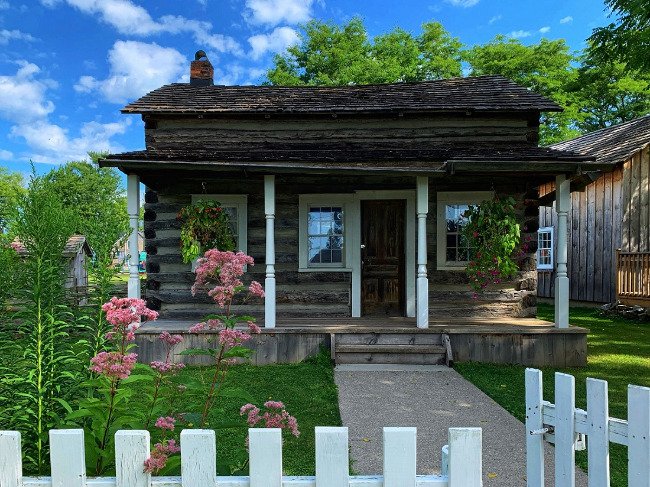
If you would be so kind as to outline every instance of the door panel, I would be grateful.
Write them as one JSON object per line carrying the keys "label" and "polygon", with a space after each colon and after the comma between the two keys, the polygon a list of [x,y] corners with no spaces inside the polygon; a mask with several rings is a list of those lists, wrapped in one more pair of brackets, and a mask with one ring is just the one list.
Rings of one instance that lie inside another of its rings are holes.
{"label": "door panel", "polygon": [[406,200],[361,200],[361,242],[363,247],[361,251],[362,265],[361,285],[362,289],[362,311],[364,315],[381,315],[400,316],[404,315],[405,288],[404,284],[405,256],[405,216]]}

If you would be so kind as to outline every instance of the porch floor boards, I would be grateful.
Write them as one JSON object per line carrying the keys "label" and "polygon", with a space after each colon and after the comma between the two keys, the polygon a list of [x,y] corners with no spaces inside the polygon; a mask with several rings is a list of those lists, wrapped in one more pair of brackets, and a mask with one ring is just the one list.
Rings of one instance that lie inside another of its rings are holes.
{"label": "porch floor boards", "polygon": [[[399,333],[500,334],[587,333],[586,329],[573,326],[567,329],[557,329],[552,322],[531,318],[510,318],[506,317],[484,318],[461,318],[449,317],[438,319],[430,318],[428,329],[417,329],[415,318],[381,316],[355,318],[345,317],[311,318],[278,318],[276,328],[265,329],[263,320],[257,323],[262,329],[262,333]],[[162,319],[152,322],[144,323],[138,332],[146,334],[158,333],[165,331],[180,333],[186,332],[196,321],[173,319]]]}

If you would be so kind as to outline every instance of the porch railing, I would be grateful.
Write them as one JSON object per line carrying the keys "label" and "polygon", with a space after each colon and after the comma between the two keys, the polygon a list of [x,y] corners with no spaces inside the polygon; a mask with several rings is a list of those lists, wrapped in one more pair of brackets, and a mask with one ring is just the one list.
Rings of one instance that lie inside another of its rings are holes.
{"label": "porch railing", "polygon": [[622,303],[628,305],[638,305],[646,307],[650,307],[650,252],[624,252],[618,249],[616,261],[616,287],[617,299]]}

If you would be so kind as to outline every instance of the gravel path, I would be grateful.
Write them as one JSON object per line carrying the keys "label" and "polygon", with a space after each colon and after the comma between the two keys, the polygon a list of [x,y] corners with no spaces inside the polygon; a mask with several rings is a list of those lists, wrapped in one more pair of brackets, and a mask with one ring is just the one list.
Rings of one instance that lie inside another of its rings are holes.
{"label": "gravel path", "polygon": [[[335,380],[339,389],[339,402],[343,423],[349,430],[353,468],[357,474],[377,474],[382,472],[382,426],[415,426],[418,430],[418,449],[417,474],[439,473],[442,446],[447,443],[447,428],[452,427],[481,427],[483,431],[483,469],[485,486],[516,487],[525,486],[525,442],[524,425],[494,401],[452,369],[440,366],[340,365],[335,368]],[[548,444],[545,452],[547,485],[552,486],[554,448]],[[576,483],[578,487],[587,486],[587,475],[578,468]]]}

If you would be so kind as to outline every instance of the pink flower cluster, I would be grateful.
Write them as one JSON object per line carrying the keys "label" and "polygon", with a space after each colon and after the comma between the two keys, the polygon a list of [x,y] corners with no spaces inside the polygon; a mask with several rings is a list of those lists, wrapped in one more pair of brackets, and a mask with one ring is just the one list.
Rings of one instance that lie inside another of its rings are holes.
{"label": "pink flower cluster", "polygon": [[172,347],[182,342],[184,340],[183,339],[182,335],[177,335],[179,334],[171,335],[169,332],[165,331],[164,332],[160,334],[158,338],[170,347]]}
{"label": "pink flower cluster", "polygon": [[175,363],[168,361],[154,361],[150,363],[150,367],[158,372],[162,374],[169,373],[175,373],[184,368],[186,366],[181,363]]}
{"label": "pink flower cluster", "polygon": [[106,377],[112,380],[120,380],[125,379],[131,374],[136,362],[137,354],[133,353],[124,354],[120,352],[106,352],[104,351],[99,353],[91,359],[91,365],[90,370]]}
{"label": "pink flower cluster", "polygon": [[175,439],[168,439],[155,444],[150,456],[144,463],[144,471],[148,473],[156,473],[165,467],[169,456],[180,451],[180,447],[176,443]]}
{"label": "pink flower cluster", "polygon": [[156,422],[155,425],[157,427],[164,430],[174,431],[176,419],[172,417],[168,416],[166,417],[159,417]]}
{"label": "pink flower cluster", "polygon": [[147,308],[144,300],[135,298],[121,298],[113,297],[111,300],[103,305],[102,309],[106,314],[107,321],[113,325],[116,331],[121,330],[126,326],[131,332],[138,328],[141,321],[155,320],[158,316],[158,313]]}
{"label": "pink flower cluster", "polygon": [[[225,308],[232,300],[236,294],[245,289],[240,278],[244,273],[245,265],[254,265],[253,258],[240,251],[236,253],[228,251],[224,252],[217,249],[211,249],[206,252],[203,257],[198,260],[195,282],[192,288],[192,294],[196,293],[201,287],[209,283],[217,283],[215,287],[209,290],[208,294],[221,308]],[[259,282],[253,281],[248,288],[250,295],[264,298],[264,290]]]}
{"label": "pink flower cluster", "polygon": [[256,406],[249,403],[244,405],[240,410],[240,416],[247,415],[247,423],[250,427],[254,427],[263,422],[265,428],[278,428],[287,430],[296,437],[300,435],[296,418],[292,416],[287,412],[283,403],[278,401],[270,401],[264,402],[264,407],[267,410],[263,412]]}

